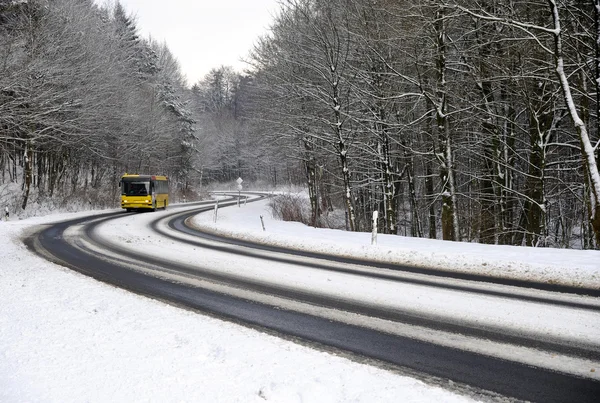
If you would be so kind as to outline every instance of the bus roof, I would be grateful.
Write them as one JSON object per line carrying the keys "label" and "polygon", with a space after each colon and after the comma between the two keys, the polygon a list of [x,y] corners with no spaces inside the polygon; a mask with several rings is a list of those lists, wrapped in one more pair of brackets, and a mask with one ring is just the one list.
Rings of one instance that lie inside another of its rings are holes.
{"label": "bus roof", "polygon": [[127,173],[122,176],[121,180],[138,180],[147,181],[154,180],[165,181],[169,180],[167,176],[157,175],[147,175],[131,174],[127,174]]}

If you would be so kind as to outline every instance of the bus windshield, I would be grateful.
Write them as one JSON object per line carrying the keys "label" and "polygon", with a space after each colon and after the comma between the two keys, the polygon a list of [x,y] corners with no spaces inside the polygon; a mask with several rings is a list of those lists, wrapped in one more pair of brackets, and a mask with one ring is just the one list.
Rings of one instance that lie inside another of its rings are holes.
{"label": "bus windshield", "polygon": [[150,182],[137,181],[129,182],[131,181],[122,181],[122,194],[128,196],[146,196],[149,194]]}

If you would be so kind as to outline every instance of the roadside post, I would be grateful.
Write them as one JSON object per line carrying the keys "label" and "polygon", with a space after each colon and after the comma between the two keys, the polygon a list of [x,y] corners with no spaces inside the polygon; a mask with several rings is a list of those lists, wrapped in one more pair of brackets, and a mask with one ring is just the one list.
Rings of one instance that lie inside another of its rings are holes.
{"label": "roadside post", "polygon": [[238,185],[237,184],[238,194],[238,202],[237,200],[238,207],[240,207],[241,191],[243,187],[242,185],[243,179],[240,177],[238,177],[238,179],[236,181]]}
{"label": "roadside post", "polygon": [[218,212],[219,200],[217,199],[215,204],[214,213],[214,223],[218,222],[217,221]]}
{"label": "roadside post", "polygon": [[378,211],[373,211],[373,217],[372,236],[371,243],[372,245],[376,245],[377,243],[377,227],[378,215]]}

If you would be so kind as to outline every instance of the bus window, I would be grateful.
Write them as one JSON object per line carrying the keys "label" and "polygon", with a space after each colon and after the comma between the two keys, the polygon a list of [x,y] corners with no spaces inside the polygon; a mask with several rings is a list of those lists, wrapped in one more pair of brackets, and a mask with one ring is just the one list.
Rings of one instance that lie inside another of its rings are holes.
{"label": "bus window", "polygon": [[147,196],[149,193],[149,182],[135,182],[123,181],[122,194],[128,196]]}

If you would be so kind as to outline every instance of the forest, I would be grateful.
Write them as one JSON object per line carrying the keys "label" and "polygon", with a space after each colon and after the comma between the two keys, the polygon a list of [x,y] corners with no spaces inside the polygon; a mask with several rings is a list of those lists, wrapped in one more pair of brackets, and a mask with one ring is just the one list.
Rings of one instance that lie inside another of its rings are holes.
{"label": "forest", "polygon": [[348,231],[371,231],[373,211],[379,211],[379,229],[388,234],[489,244],[588,249],[600,248],[600,0],[499,0],[494,2],[469,0],[283,0],[269,30],[245,58],[248,68],[240,73],[227,66],[216,66],[199,82],[188,84],[167,44],[140,37],[135,20],[119,2],[101,6],[90,0],[0,0],[0,189],[0,200],[16,211],[27,209],[32,201],[85,199],[105,207],[116,207],[119,177],[125,172],[165,174],[171,178],[172,194],[192,196],[213,183],[229,183],[238,177],[264,187],[302,186],[308,195],[308,225],[326,226],[328,214],[342,211]]}

